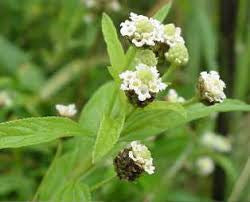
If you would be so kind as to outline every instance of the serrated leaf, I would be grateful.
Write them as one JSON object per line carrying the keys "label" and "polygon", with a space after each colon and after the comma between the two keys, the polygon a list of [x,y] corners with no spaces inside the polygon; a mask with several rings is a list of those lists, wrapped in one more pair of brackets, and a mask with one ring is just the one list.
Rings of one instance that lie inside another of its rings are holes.
{"label": "serrated leaf", "polygon": [[81,113],[80,119],[79,122],[82,128],[87,131],[92,136],[96,136],[99,128],[100,123],[104,113],[107,113],[110,109],[113,102],[113,97],[115,89],[115,86],[113,82],[109,82],[100,87],[94,94],[84,107]]}
{"label": "serrated leaf", "polygon": [[73,182],[75,181],[68,183],[62,191],[62,192],[58,194],[54,200],[56,202],[90,202],[91,200],[91,196],[90,191],[88,186],[80,183],[81,182]]}
{"label": "serrated leaf", "polygon": [[149,136],[157,134],[171,127],[171,124],[180,120],[184,121],[186,118],[186,112],[184,108],[179,104],[174,104],[163,101],[156,101],[149,105],[143,109],[137,109],[132,115],[127,118],[124,128],[123,133],[122,131],[123,136],[129,136],[125,139],[127,140],[127,138],[131,139],[135,139],[139,138],[140,139],[145,138]]}
{"label": "serrated leaf", "polygon": [[118,140],[121,132],[123,128],[125,118],[125,114],[123,113],[122,113],[117,117],[113,118],[108,115],[103,116],[103,118],[100,124],[100,127],[98,132],[96,141],[93,152],[93,162],[95,162],[99,160],[110,151],[115,144]]}
{"label": "serrated leaf", "polygon": [[79,125],[79,124],[67,118],[57,117],[45,117],[43,118],[31,118],[23,119],[2,123],[0,125],[0,148],[7,148],[20,147],[30,145],[38,144],[51,141],[61,137],[74,136],[89,136]]}
{"label": "serrated leaf", "polygon": [[125,56],[124,51],[120,42],[117,35],[116,29],[111,19],[108,15],[104,13],[102,19],[102,30],[105,42],[106,42],[108,52],[111,63],[112,69],[112,71],[110,71],[111,75],[115,78],[117,78],[119,73],[124,69],[125,61]]}
{"label": "serrated leaf", "polygon": [[165,21],[164,20],[167,16],[172,5],[172,1],[171,1],[165,5],[158,11],[157,12],[153,17],[155,19],[159,20],[161,22]]}
{"label": "serrated leaf", "polygon": [[[122,135],[127,137],[122,138],[125,140],[129,140],[139,138],[141,139],[150,136],[156,135],[162,132],[175,127],[185,124],[194,120],[208,116],[213,113],[216,112],[242,111],[250,111],[250,105],[248,105],[243,102],[236,100],[227,99],[222,103],[211,106],[207,106],[201,103],[194,104],[186,107],[186,118],[182,115],[185,114],[185,109],[177,104],[172,105],[172,109],[167,107],[161,110],[150,110],[150,105],[143,110],[138,110],[131,115],[127,120],[122,133]],[[158,104],[153,104],[157,107]]]}

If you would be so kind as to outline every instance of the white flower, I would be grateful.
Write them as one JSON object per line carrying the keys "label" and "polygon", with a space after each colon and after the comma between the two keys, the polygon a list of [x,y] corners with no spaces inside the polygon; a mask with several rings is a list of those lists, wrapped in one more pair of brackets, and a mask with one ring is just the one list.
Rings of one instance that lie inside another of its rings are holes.
{"label": "white flower", "polygon": [[172,24],[168,24],[164,26],[163,31],[164,42],[168,44],[171,47],[178,43],[184,44],[185,43],[183,38],[181,36],[181,28],[177,27],[175,27],[175,25],[171,23]]}
{"label": "white flower", "polygon": [[117,0],[113,0],[108,4],[110,5],[108,5],[111,10],[115,12],[117,12],[121,10],[121,6],[119,2]]}
{"label": "white flower", "polygon": [[208,73],[204,71],[205,72],[201,72],[200,75],[198,82],[198,91],[201,98],[201,99],[209,101],[211,103],[219,102],[223,102],[224,99],[226,99],[226,95],[224,93],[224,88],[226,88],[226,87],[225,83],[221,80],[219,75],[218,72],[214,71],[211,71]]}
{"label": "white flower", "polygon": [[166,84],[162,82],[161,78],[159,78],[159,73],[155,66],[148,66],[144,64],[138,64],[136,67],[136,71],[126,71],[120,74],[120,78],[122,79],[121,89],[125,91],[127,91],[131,90],[135,92],[135,94],[137,94],[139,102],[140,101],[144,101],[147,99],[151,98],[151,93],[157,93],[162,90],[166,89],[167,85]]}
{"label": "white flower", "polygon": [[211,158],[204,156],[206,157],[202,157],[197,160],[196,163],[197,168],[200,175],[205,176],[210,175],[214,170],[214,166],[215,168],[213,160]]}
{"label": "white flower", "polygon": [[10,96],[6,91],[1,91],[0,94],[0,107],[3,106],[4,106],[8,107],[12,105],[13,101]]}
{"label": "white flower", "polygon": [[162,26],[160,22],[156,20],[142,15],[138,15],[134,13],[130,13],[130,20],[126,20],[126,21],[121,23],[121,28],[120,33],[121,31],[122,36],[127,36],[132,42],[135,46],[140,47],[146,45],[150,46],[154,46],[156,42],[162,42],[164,41],[163,36],[163,31]]}
{"label": "white flower", "polygon": [[57,104],[56,107],[56,109],[61,116],[69,117],[73,117],[77,112],[75,104],[69,104],[68,106],[59,104]]}
{"label": "white flower", "polygon": [[225,152],[229,152],[233,149],[232,148],[231,144],[228,138],[218,135],[215,134],[210,132],[206,132],[201,138],[201,143],[209,148],[216,150],[214,151]]}
{"label": "white flower", "polygon": [[138,141],[134,141],[130,143],[132,151],[129,151],[129,156],[137,165],[141,167],[149,174],[153,174],[155,169],[155,168],[153,165],[153,160],[151,156],[151,153],[145,145],[141,144]]}
{"label": "white flower", "polygon": [[180,95],[179,97],[177,93],[174,89],[170,89],[168,92],[167,97],[166,95],[166,100],[173,103],[179,102],[177,103],[182,103],[186,100],[182,97]]}

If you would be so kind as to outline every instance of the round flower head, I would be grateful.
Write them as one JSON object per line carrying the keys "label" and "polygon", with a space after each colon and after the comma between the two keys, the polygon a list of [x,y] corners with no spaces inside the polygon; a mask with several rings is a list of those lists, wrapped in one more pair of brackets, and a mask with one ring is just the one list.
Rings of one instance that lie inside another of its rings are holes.
{"label": "round flower head", "polygon": [[61,116],[69,117],[73,117],[77,112],[75,105],[76,104],[69,104],[68,106],[59,104],[57,104],[56,107],[56,109]]}
{"label": "round flower head", "polygon": [[164,38],[163,40],[161,29],[162,30],[160,27],[162,26],[160,22],[156,20],[142,15],[138,15],[134,13],[130,13],[130,20],[126,20],[126,21],[121,23],[121,29],[120,31],[122,35],[128,37],[135,46],[140,47],[144,46],[145,45],[150,46],[154,46],[156,42],[163,42]]}
{"label": "round flower head", "polygon": [[146,49],[145,50],[141,50],[137,52],[136,57],[135,59],[137,64],[145,64],[149,66],[156,66],[158,62],[157,59],[156,55],[155,54],[152,50]]}
{"label": "round flower head", "polygon": [[186,100],[182,97],[180,96],[178,96],[177,92],[173,89],[170,89],[168,92],[167,97],[166,95],[166,100],[173,103],[182,103]]}
{"label": "round flower head", "polygon": [[140,103],[155,97],[154,96],[155,94],[165,89],[167,86],[166,84],[162,82],[158,71],[155,66],[148,66],[144,64],[138,64],[136,67],[136,71],[126,71],[120,74],[120,78],[122,79],[121,89],[125,91],[131,102],[139,106],[143,103]]}
{"label": "round flower head", "polygon": [[126,148],[120,152],[119,153],[114,160],[114,164],[117,174],[120,179],[124,179],[129,181],[133,181],[139,177],[143,172],[147,172],[149,174],[153,174],[155,169],[153,165],[153,160],[151,156],[151,153],[146,146],[136,141],[132,141],[128,148]]}
{"label": "round flower head", "polygon": [[171,47],[175,45],[176,44],[180,44],[178,43],[184,44],[184,40],[181,36],[181,28],[177,27],[175,27],[175,25],[171,23],[172,24],[168,24],[164,26],[163,31],[164,42],[168,44]]}
{"label": "round flower head", "polygon": [[200,175],[205,176],[207,176],[211,174],[214,170],[214,163],[212,159],[208,157],[203,157],[199,158],[196,162],[196,166]]}
{"label": "round flower head", "polygon": [[166,59],[171,63],[176,65],[177,66],[185,65],[188,61],[189,60],[189,56],[188,51],[184,44],[180,43],[174,44],[176,45],[171,46],[167,53],[165,55]]}
{"label": "round flower head", "polygon": [[225,152],[230,152],[232,148],[230,141],[226,138],[222,136],[218,135],[215,134],[210,132],[206,132],[201,138],[201,143],[205,146],[209,148],[216,150],[214,151]]}
{"label": "round flower head", "polygon": [[199,95],[201,99],[210,102],[208,103],[212,103],[223,102],[223,101],[226,97],[226,95],[224,93],[224,88],[226,88],[226,87],[225,83],[221,80],[219,75],[218,72],[214,71],[210,71],[209,73],[204,71],[205,72],[201,72],[200,75],[197,86]]}

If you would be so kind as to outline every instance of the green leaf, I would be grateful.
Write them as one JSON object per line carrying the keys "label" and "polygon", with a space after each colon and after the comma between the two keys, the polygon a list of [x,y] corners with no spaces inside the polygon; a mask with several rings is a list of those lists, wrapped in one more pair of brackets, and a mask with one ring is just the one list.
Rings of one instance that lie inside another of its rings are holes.
{"label": "green leaf", "polygon": [[82,128],[87,131],[92,136],[96,136],[99,129],[99,126],[102,119],[104,113],[108,113],[108,112],[112,106],[113,101],[113,97],[115,90],[115,86],[113,82],[109,82],[100,87],[94,94],[82,110],[79,122]]}
{"label": "green leaf", "polygon": [[42,118],[30,118],[17,120],[4,123],[0,123],[0,148],[7,148],[20,147],[30,145],[38,144],[51,141],[61,137],[74,136],[87,136],[88,134],[75,122],[67,118],[57,117],[46,117]]}
{"label": "green leaf", "polygon": [[80,176],[90,167],[91,163],[91,156],[92,148],[94,144],[94,140],[89,138],[81,137],[76,137],[70,142],[65,142],[68,144],[63,144],[69,149],[64,154],[60,156],[55,158],[43,179],[41,184],[38,190],[38,201],[54,201],[57,194],[62,192],[65,188],[67,186],[67,182],[73,179],[77,179]]}
{"label": "green leaf", "polygon": [[75,181],[68,183],[66,187],[63,189],[61,193],[59,193],[54,201],[57,202],[90,202],[91,200],[91,196],[90,191],[88,186],[80,183],[81,182],[73,182]]}
{"label": "green leaf", "polygon": [[123,113],[122,112],[119,116],[114,118],[110,117],[110,115],[105,115],[102,120],[100,124],[100,127],[98,132],[96,141],[93,152],[93,162],[95,162],[99,160],[112,149],[112,148],[118,140],[123,127],[125,118],[125,114]]}
{"label": "green leaf", "polygon": [[[131,140],[139,138],[141,139],[158,134],[165,131],[187,123],[200,118],[206,117],[215,112],[243,111],[250,111],[250,105],[248,105],[243,102],[236,100],[227,99],[222,103],[211,106],[207,106],[201,103],[194,104],[186,107],[186,117],[185,114],[185,109],[181,106],[177,104],[169,104],[166,102],[165,107],[160,110],[161,106],[164,107],[164,104],[159,104],[160,106],[155,102],[144,109],[139,109],[130,116],[127,120],[124,127],[122,134],[124,136],[123,140]],[[159,110],[155,110],[154,108],[158,108]]]}
{"label": "green leaf", "polygon": [[108,15],[104,13],[102,19],[102,30],[105,42],[106,42],[108,52],[111,63],[112,69],[112,71],[110,71],[111,75],[115,78],[117,78],[119,73],[122,71],[123,71],[125,63],[125,56],[124,51],[120,42],[117,35],[116,29],[111,19]]}
{"label": "green leaf", "polygon": [[165,5],[158,11],[157,12],[153,17],[155,19],[159,20],[161,22],[165,21],[164,20],[167,16],[170,9],[172,5],[172,1],[171,1]]}
{"label": "green leaf", "polygon": [[171,127],[172,124],[181,120],[184,122],[186,118],[186,113],[184,108],[179,104],[174,104],[163,101],[156,101],[149,105],[143,109],[138,109],[127,118],[124,128],[123,133],[122,131],[123,136],[128,136],[125,140],[129,139],[129,140],[146,138],[146,137],[160,133]]}

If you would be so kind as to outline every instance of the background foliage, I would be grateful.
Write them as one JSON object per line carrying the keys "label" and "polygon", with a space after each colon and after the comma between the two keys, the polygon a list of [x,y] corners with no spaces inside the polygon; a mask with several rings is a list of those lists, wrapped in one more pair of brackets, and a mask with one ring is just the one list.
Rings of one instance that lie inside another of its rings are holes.
{"label": "background foliage", "polygon": [[[106,179],[113,178],[112,157],[99,163],[96,167],[89,169],[92,165],[88,154],[94,143],[91,137],[82,139],[81,133],[95,134],[98,129],[97,116],[103,125],[115,124],[117,130],[122,127],[114,121],[125,118],[114,109],[110,109],[108,116],[99,117],[98,111],[106,111],[109,107],[105,102],[106,98],[112,99],[112,84],[110,83],[100,89],[86,106],[80,117],[81,128],[70,120],[62,118],[44,118],[53,120],[48,127],[45,119],[38,120],[25,133],[27,141],[38,141],[42,144],[27,147],[15,148],[26,145],[24,140],[21,145],[18,128],[27,126],[15,122],[11,127],[13,137],[9,143],[1,135],[0,148],[14,148],[0,150],[0,200],[30,200],[35,195],[39,200],[72,201],[70,193],[73,189],[76,197],[84,196],[87,202],[90,198],[91,191],[93,200],[114,201],[210,201],[214,199],[226,199],[230,194],[234,185],[242,171],[250,154],[249,146],[250,140],[250,115],[242,112],[223,115],[213,115],[199,120],[188,125],[172,129],[175,125],[166,126],[167,132],[157,129],[150,131],[146,126],[164,106],[158,105],[148,111],[147,119],[140,119],[140,112],[129,117],[125,124],[121,137],[128,141],[130,136],[145,134],[145,142],[151,148],[157,169],[156,175],[144,176],[136,183],[128,183],[120,181],[115,178],[109,183],[105,183]],[[0,122],[32,117],[56,116],[54,105],[58,103],[76,103],[79,110],[83,107],[98,87],[111,79],[107,68],[110,64],[100,26],[108,22],[101,21],[103,11],[107,12],[112,18],[116,27],[127,17],[130,11],[143,14],[152,15],[168,1],[155,0],[145,1],[120,1],[121,9],[117,12],[105,7],[88,9],[82,0],[22,0],[1,0],[0,5],[0,90],[8,93],[12,101],[11,105],[0,107]],[[174,87],[182,95],[187,98],[194,94],[194,85],[201,70],[219,70],[228,85],[227,92],[228,97],[244,100],[248,104],[250,100],[249,78],[250,74],[250,24],[248,9],[250,5],[249,0],[240,0],[231,12],[231,3],[224,5],[224,1],[190,0],[175,0],[171,10],[165,22],[173,22],[182,28],[190,55],[188,66],[179,70],[171,79],[175,83]],[[196,150],[196,139],[207,130],[216,131],[230,137],[233,143],[233,150],[229,155],[209,154],[219,166],[213,176],[203,178],[198,176],[192,166],[196,157],[208,151]],[[113,49],[117,50],[116,59],[111,60],[111,66],[117,67],[126,60],[120,47],[108,47],[109,56]],[[198,105],[193,107],[187,116],[191,120],[211,114]],[[171,106],[163,112],[168,115],[172,111],[180,112],[176,120],[176,127],[183,116],[181,107]],[[95,145],[94,159],[99,160],[106,149],[98,146],[98,141]],[[250,200],[249,183],[240,196],[240,200]],[[218,110],[219,111],[240,107],[238,102],[232,102]],[[64,131],[62,136],[59,130],[66,122],[71,134]],[[34,136],[32,132],[38,130],[43,128],[42,133],[48,136]],[[113,157],[124,144],[120,141],[112,153]],[[96,100],[104,98],[98,109],[93,109]],[[9,124],[0,126],[2,131],[9,130]],[[146,138],[156,132],[161,134],[152,138]],[[146,128],[134,130],[141,123]],[[104,180],[104,185],[100,190],[98,184]],[[97,124],[96,128],[92,127],[90,132],[88,125]],[[128,47],[127,41],[122,41],[124,47]],[[165,117],[163,124],[170,121]],[[98,135],[106,133],[99,130]],[[72,139],[66,136],[77,136]],[[227,17],[226,12],[233,15]],[[112,75],[118,73],[110,71]],[[40,186],[43,175],[45,177]]]}

